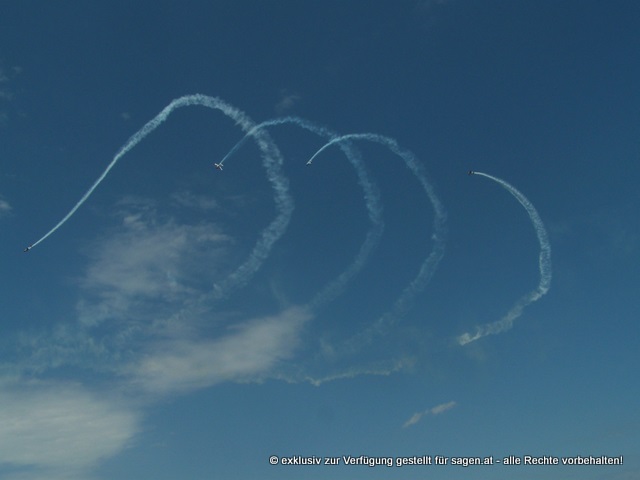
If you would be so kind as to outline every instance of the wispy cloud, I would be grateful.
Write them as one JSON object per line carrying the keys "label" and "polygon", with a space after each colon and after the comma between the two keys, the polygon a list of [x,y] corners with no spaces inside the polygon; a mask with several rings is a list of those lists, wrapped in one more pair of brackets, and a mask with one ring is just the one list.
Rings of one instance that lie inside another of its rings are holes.
{"label": "wispy cloud", "polygon": [[453,408],[458,404],[454,400],[446,403],[440,404],[428,409],[421,412],[415,413],[403,424],[403,428],[406,428],[417,423],[426,415],[438,415],[443,413]]}
{"label": "wispy cloud", "polygon": [[11,212],[12,208],[8,201],[6,201],[1,195],[0,197],[0,218],[7,215]]}
{"label": "wispy cloud", "polygon": [[22,68],[17,66],[8,69],[0,62],[0,126],[4,125],[7,123],[9,116],[5,106],[14,99],[14,91],[11,85],[12,80],[22,72]]}
{"label": "wispy cloud", "polygon": [[84,369],[115,372],[125,363],[133,360],[134,345],[145,344],[150,337],[183,335],[196,329],[207,309],[206,300],[211,294],[214,282],[221,277],[220,271],[227,268],[223,254],[230,243],[230,238],[222,233],[219,227],[211,223],[184,224],[159,215],[154,204],[143,199],[128,198],[119,203],[117,217],[121,224],[100,235],[100,239],[84,247],[88,258],[87,270],[77,281],[80,288],[75,320],[56,323],[40,331],[20,332],[13,341],[6,344],[16,352],[15,370],[39,374],[66,365],[80,366]]}
{"label": "wispy cloud", "polygon": [[[153,203],[129,198],[119,206],[120,225],[101,237],[88,251],[89,262],[84,275],[78,280],[81,298],[77,306],[77,320],[59,323],[39,332],[23,332],[15,336],[14,358],[5,350],[1,368],[18,378],[22,375],[45,378],[70,366],[81,368],[92,376],[91,385],[99,389],[108,380],[110,391],[119,393],[118,402],[78,384],[0,379],[0,476],[14,480],[58,479],[89,480],[98,462],[115,455],[130,442],[138,430],[138,413],[127,406],[153,403],[169,395],[181,394],[223,382],[257,382],[273,377],[284,362],[291,360],[298,351],[305,326],[313,316],[304,308],[292,307],[273,315],[259,316],[225,327],[211,328],[211,318],[224,316],[201,299],[210,296],[211,275],[219,266],[220,252],[228,246],[229,240],[214,223],[187,225],[159,215]],[[184,194],[181,199],[195,198]]]}
{"label": "wispy cloud", "polygon": [[225,381],[250,381],[269,373],[280,361],[291,357],[299,343],[299,339],[302,328],[311,317],[309,311],[295,307],[276,315],[251,320],[234,327],[225,335],[217,339],[205,340],[190,338],[176,339],[159,342],[152,346],[142,360],[130,367],[128,374],[133,384],[150,393],[178,393],[209,386]]}
{"label": "wispy cloud", "polygon": [[280,92],[280,98],[278,102],[275,107],[276,114],[283,114],[286,112],[291,110],[302,98],[299,94],[291,92],[286,89],[282,89]]}
{"label": "wispy cloud", "polygon": [[[233,327],[223,330],[225,314],[215,310],[210,301],[215,281],[234,267],[225,265],[224,253],[232,241],[212,223],[182,224],[171,218],[161,218],[152,202],[130,198],[120,203],[118,217],[122,223],[89,247],[87,252],[89,262],[84,275],[79,279],[80,297],[77,303],[77,321],[60,323],[44,331],[23,333],[17,336],[15,371],[38,374],[67,365],[72,365],[116,375],[141,388],[144,392],[171,393],[205,387],[224,381],[244,381],[271,374],[280,361],[290,357],[298,345],[303,325],[312,317],[304,308],[290,308],[280,313],[234,323]],[[177,198],[192,199],[192,195],[184,194]],[[212,333],[212,325],[217,325],[218,333]]]}
{"label": "wispy cloud", "polygon": [[[106,320],[130,320],[135,317],[139,321],[147,321],[172,311],[178,311],[211,290],[214,282],[220,275],[216,273],[221,267],[222,254],[230,240],[214,223],[180,224],[171,218],[162,220],[152,207],[147,205],[139,208],[127,206],[119,213],[122,224],[108,236],[94,244],[88,253],[91,261],[86,273],[80,281],[84,294],[78,305],[79,318],[84,325],[96,325]],[[185,194],[182,198],[191,198]]]}
{"label": "wispy cloud", "polygon": [[26,479],[45,478],[86,478],[85,473],[101,460],[117,453],[123,449],[138,430],[138,415],[115,400],[110,400],[103,395],[98,396],[75,384],[60,384],[4,379],[0,383],[0,471],[5,470],[18,472],[14,474],[3,473],[3,478],[22,478]]}
{"label": "wispy cloud", "polygon": [[187,191],[181,191],[172,195],[172,200],[177,206],[197,209],[206,211],[218,209],[218,203],[213,197],[204,195],[196,195]]}

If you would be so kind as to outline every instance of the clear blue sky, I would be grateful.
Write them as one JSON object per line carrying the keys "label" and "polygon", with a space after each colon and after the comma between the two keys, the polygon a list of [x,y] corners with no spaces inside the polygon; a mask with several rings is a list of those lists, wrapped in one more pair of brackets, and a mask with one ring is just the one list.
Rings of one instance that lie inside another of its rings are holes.
{"label": "clear blue sky", "polygon": [[[629,479],[640,478],[640,390],[637,377],[640,300],[640,193],[640,4],[632,1],[304,1],[1,2],[0,19],[0,477],[11,480],[320,479]],[[391,457],[494,457],[493,466],[347,466],[342,456]],[[541,246],[528,213],[511,193],[488,177],[466,175],[470,168],[503,179],[528,198],[544,223],[551,250],[551,286],[539,295]],[[622,466],[505,466],[496,462],[508,456],[623,456]],[[303,118],[315,131],[291,124],[267,127],[225,160],[222,173],[214,168],[252,125],[286,115]],[[127,142],[132,146],[68,221],[26,254],[21,251],[45,236],[78,202]],[[268,465],[270,457],[340,457],[340,466]],[[146,137],[131,137],[177,98],[196,104],[175,109]],[[488,332],[524,298],[524,307],[510,324],[463,346],[459,340],[465,333]],[[329,147],[308,166],[304,163],[335,134],[378,134]]]}

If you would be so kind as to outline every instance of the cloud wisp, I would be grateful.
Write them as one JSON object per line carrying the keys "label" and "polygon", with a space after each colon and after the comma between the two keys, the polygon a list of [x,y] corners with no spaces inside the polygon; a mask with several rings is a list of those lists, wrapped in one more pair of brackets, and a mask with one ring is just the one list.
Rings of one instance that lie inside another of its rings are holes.
{"label": "cloud wisp", "polygon": [[8,201],[6,200],[1,196],[0,197],[0,218],[1,218],[10,214],[12,210],[12,208]]}
{"label": "cloud wisp", "polygon": [[423,419],[423,417],[430,415],[439,415],[453,408],[457,405],[457,401],[449,401],[449,402],[437,405],[433,407],[420,412],[415,413],[403,424],[403,428],[406,428],[410,426],[414,425]]}
{"label": "cloud wisp", "polygon": [[[0,384],[0,452],[0,472],[5,466],[10,471],[18,472],[14,478],[87,478],[88,472],[100,461],[116,454],[127,446],[139,429],[139,416],[136,411],[105,395],[97,395],[76,384],[28,381],[19,381],[14,378],[2,380]],[[11,473],[2,478],[13,478]]]}
{"label": "cloud wisp", "polygon": [[235,325],[218,338],[212,339],[202,339],[190,337],[168,339],[149,345],[140,360],[128,366],[125,373],[128,382],[144,392],[161,395],[183,393],[197,389],[206,388],[225,381],[243,382],[260,380],[271,373],[281,362],[291,358],[300,344],[300,335],[305,324],[311,320],[312,314],[303,308],[291,307],[278,314],[254,319]]}
{"label": "cloud wisp", "polygon": [[[87,480],[100,462],[117,454],[130,443],[139,430],[140,410],[170,396],[181,395],[224,382],[257,382],[273,377],[275,372],[298,353],[305,327],[313,318],[312,313],[303,307],[292,307],[271,315],[257,315],[250,319],[222,323],[215,318],[222,315],[199,302],[209,281],[208,273],[228,243],[228,238],[213,224],[184,225],[171,218],[160,219],[150,207],[138,208],[129,201],[120,212],[122,224],[100,239],[90,255],[86,273],[79,282],[83,296],[78,305],[78,321],[60,324],[41,335],[22,333],[19,350],[28,356],[2,365],[3,371],[12,371],[12,379],[0,382],[0,426],[0,473],[13,480],[42,478]],[[89,374],[84,385],[56,380],[37,381],[26,378],[55,378],[70,370]],[[193,244],[201,244],[212,263],[206,265],[188,260]],[[93,393],[108,388],[115,397]]]}

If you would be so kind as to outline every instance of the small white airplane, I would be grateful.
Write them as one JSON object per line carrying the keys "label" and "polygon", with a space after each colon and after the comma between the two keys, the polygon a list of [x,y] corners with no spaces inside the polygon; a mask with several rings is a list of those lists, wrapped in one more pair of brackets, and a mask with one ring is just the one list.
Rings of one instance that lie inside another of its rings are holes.
{"label": "small white airplane", "polygon": [[473,175],[475,172],[471,170],[469,170],[468,173],[468,175]]}
{"label": "small white airplane", "polygon": [[29,251],[33,248],[33,245],[31,245],[27,247],[22,251],[25,252],[25,253]]}
{"label": "small white airplane", "polygon": [[221,162],[220,164],[218,163],[214,163],[215,168],[221,171],[223,170],[223,166]]}
{"label": "small white airplane", "polygon": [[312,163],[312,159],[311,159],[305,164],[308,166],[310,166]]}

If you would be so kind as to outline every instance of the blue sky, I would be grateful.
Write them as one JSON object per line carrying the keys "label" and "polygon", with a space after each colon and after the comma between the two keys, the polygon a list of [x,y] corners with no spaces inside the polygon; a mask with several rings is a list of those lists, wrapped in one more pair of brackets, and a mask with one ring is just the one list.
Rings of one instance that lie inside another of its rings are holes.
{"label": "blue sky", "polygon": [[[421,477],[491,479],[631,479],[640,476],[638,349],[640,237],[638,179],[640,172],[640,5],[630,1],[271,1],[54,3],[35,0],[2,4],[0,19],[0,399],[0,476],[12,480],[343,478],[347,480]],[[346,466],[344,457],[374,458],[421,457],[623,456],[622,466],[454,466]],[[480,175],[467,176],[469,168],[503,180],[527,198],[540,217],[551,252],[551,263],[540,268],[541,245],[529,213],[504,185]],[[269,465],[269,456],[340,457],[339,466]],[[61,227],[43,239],[78,202],[114,159],[118,160],[98,187]],[[327,147],[308,167],[305,163],[331,139],[348,134],[371,134]],[[256,124],[290,115],[301,121],[251,130]],[[505,328],[490,330],[520,303],[524,307]],[[221,161],[250,130],[250,137],[217,171],[212,164]],[[491,333],[461,346],[460,337],[475,332]]]}

